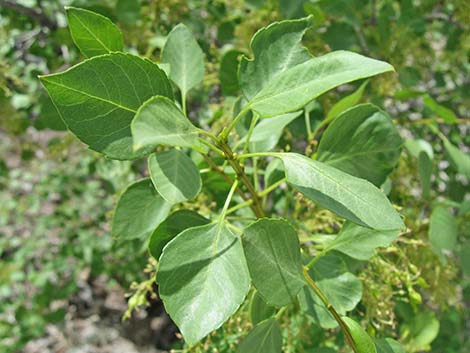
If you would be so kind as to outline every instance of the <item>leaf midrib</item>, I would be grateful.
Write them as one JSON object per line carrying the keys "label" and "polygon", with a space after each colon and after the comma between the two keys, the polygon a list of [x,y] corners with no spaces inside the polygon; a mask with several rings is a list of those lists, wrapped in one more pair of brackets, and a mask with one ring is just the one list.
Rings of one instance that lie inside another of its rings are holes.
{"label": "leaf midrib", "polygon": [[83,23],[79,17],[72,13],[72,14],[80,23],[92,37],[102,45],[104,49],[105,49],[109,52],[111,52],[111,49],[106,46],[89,28]]}
{"label": "leaf midrib", "polygon": [[46,77],[42,77],[42,80],[49,83],[77,93],[88,97],[97,100],[110,104],[133,113],[134,113],[138,112],[136,110],[122,105],[113,101],[97,96],[91,94],[71,87],[48,79]]}

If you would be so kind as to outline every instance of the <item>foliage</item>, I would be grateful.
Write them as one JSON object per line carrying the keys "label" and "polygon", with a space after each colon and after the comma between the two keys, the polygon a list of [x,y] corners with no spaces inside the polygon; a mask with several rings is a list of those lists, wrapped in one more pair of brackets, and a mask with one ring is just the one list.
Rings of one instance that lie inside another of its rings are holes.
{"label": "foliage", "polygon": [[[38,61],[11,71],[16,50],[12,43],[4,45],[2,67],[5,114],[9,120],[3,125],[9,134],[24,135],[32,115],[34,128],[67,129],[93,150],[118,161],[101,160],[93,154],[93,162],[80,161],[78,165],[112,165],[98,179],[112,184],[111,192],[122,190],[113,214],[111,234],[91,247],[107,258],[95,271],[108,273],[123,253],[127,258],[121,284],[138,279],[146,258],[141,255],[148,247],[155,276],[142,282],[129,300],[130,309],[146,305],[148,295],[155,298],[153,283],[158,284],[158,295],[185,340],[174,347],[187,351],[254,352],[400,352],[441,351],[464,352],[469,340],[464,313],[468,308],[469,193],[468,83],[468,6],[462,1],[342,1],[147,1],[119,1],[114,4],[74,1],[66,10],[70,35],[57,23],[40,23],[42,46],[56,51],[40,51]],[[39,314],[25,321],[24,296],[12,301],[11,282],[6,282],[3,305],[16,319],[5,322],[5,333],[22,337],[10,347],[16,347],[42,332],[30,332],[35,317],[49,313],[53,298],[44,281],[35,283],[50,298],[36,309]],[[2,246],[2,266],[25,269],[24,256],[9,239]],[[72,215],[61,221],[65,231],[74,224],[88,235],[96,222],[106,219],[106,208],[101,203],[96,219],[86,226]],[[11,7],[1,11],[9,32],[31,22],[25,18],[14,24]],[[45,176],[44,186],[67,187],[67,167],[54,179]],[[85,260],[74,270],[93,265],[80,247],[73,246],[77,261]],[[6,198],[15,191],[10,170],[4,178]],[[53,103],[39,90],[34,75],[38,74]],[[112,172],[123,166],[126,189]],[[74,292],[75,276],[69,276],[65,298]],[[65,249],[88,239],[63,239]],[[78,193],[86,196],[94,192],[88,183]],[[57,5],[49,5],[36,14],[52,13]],[[48,257],[37,273],[47,273]],[[44,223],[58,220],[55,214],[43,219]],[[21,321],[24,335],[12,326]],[[87,59],[70,67],[82,54]],[[85,169],[80,179],[94,174]]]}

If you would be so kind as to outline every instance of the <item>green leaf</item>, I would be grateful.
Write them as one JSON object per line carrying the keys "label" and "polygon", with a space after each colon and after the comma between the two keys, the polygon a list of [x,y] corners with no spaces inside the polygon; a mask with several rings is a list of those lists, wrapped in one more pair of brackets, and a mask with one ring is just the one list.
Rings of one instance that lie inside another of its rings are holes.
{"label": "green leaf", "polygon": [[195,198],[201,190],[202,183],[199,170],[192,160],[183,152],[179,150],[173,149],[150,155],[148,159],[148,166],[152,182],[159,193],[164,199],[171,203],[178,203]]}
{"label": "green leaf", "polygon": [[337,236],[327,247],[328,250],[337,250],[353,258],[360,260],[367,260],[374,256],[376,247],[386,247],[398,237],[400,230],[376,230],[360,226],[350,222],[346,222]]}
{"label": "green leaf", "polygon": [[151,235],[148,247],[150,253],[155,259],[159,259],[163,249],[166,244],[180,233],[186,229],[207,224],[210,221],[196,212],[189,210],[178,210],[166,218],[155,230]]}
{"label": "green leaf", "polygon": [[285,177],[285,173],[284,173],[282,161],[279,159],[272,159],[268,164],[265,170],[264,178],[265,186],[269,186],[280,180]]}
{"label": "green leaf", "polygon": [[138,238],[144,240],[150,235],[153,231],[167,216],[171,208],[171,204],[167,203],[156,191],[151,182],[150,179],[146,178],[132,184],[126,189],[120,197],[115,210],[112,225],[112,235],[126,240]]}
{"label": "green leaf", "polygon": [[418,163],[418,170],[422,186],[422,192],[424,198],[428,197],[431,189],[431,180],[433,169],[433,162],[425,152],[421,152],[418,158],[417,165]]}
{"label": "green leaf", "polygon": [[[282,134],[284,128],[301,114],[303,112],[299,111],[296,112],[285,114],[279,116],[268,120],[263,120],[258,123],[253,130],[249,144],[249,150],[252,152],[260,152],[272,150],[277,144]],[[244,143],[246,140],[246,136],[239,142]]]}
{"label": "green leaf", "polygon": [[403,323],[401,329],[403,332],[407,332],[407,336],[404,342],[408,347],[409,351],[413,352],[426,351],[430,350],[430,345],[438,335],[440,327],[440,324],[433,312],[429,311],[415,314],[410,321]]}
{"label": "green leaf", "polygon": [[[338,313],[344,315],[355,308],[360,301],[362,296],[362,283],[355,275],[349,272],[345,263],[339,256],[330,253],[318,260],[309,271],[309,275],[313,278],[318,286]],[[325,328],[332,328],[337,326],[337,322],[331,315],[319,298],[309,287],[305,286],[299,295],[299,302],[302,310],[314,318],[319,325]]]}
{"label": "green leaf", "polygon": [[274,78],[280,74],[295,66],[311,59],[311,56],[307,49],[301,45],[301,40],[305,32],[313,23],[312,17],[301,19],[277,22],[259,30],[253,37],[251,41],[250,46],[254,55],[254,59],[242,58],[239,69],[239,81],[244,95],[250,100]]}
{"label": "green leaf", "polygon": [[280,326],[276,319],[272,318],[259,323],[248,335],[237,348],[236,353],[282,353],[282,334]]}
{"label": "green leaf", "polygon": [[379,339],[375,340],[376,350],[377,348],[377,353],[406,353],[405,349],[401,346],[402,345],[393,339],[389,338],[385,338],[383,339]]}
{"label": "green leaf", "polygon": [[170,64],[170,78],[180,89],[183,96],[192,88],[201,82],[204,76],[204,54],[190,30],[183,24],[178,24],[169,34],[166,42],[162,51],[161,58],[162,62]]}
{"label": "green leaf", "polygon": [[106,17],[91,11],[83,9],[71,7],[66,7],[67,17],[72,38],[74,42],[83,54],[88,57],[100,55],[123,50],[123,40],[121,32],[115,24]]}
{"label": "green leaf", "polygon": [[322,207],[326,208],[353,222],[370,228],[387,230],[404,228],[404,224],[400,217],[384,194],[372,184],[365,180],[357,178],[325,164],[295,153],[282,153],[278,154],[283,162],[288,182],[299,191]]}
{"label": "green leaf", "polygon": [[62,119],[58,113],[52,101],[45,91],[41,89],[41,94],[38,101],[38,104],[40,108],[40,113],[37,120],[36,119],[34,123],[34,127],[39,130],[46,128],[57,131],[63,131],[67,129]]}
{"label": "green leaf", "polygon": [[363,56],[352,52],[342,51],[336,51],[320,57],[314,58],[293,67],[271,79],[268,84],[249,101],[248,106],[263,118],[273,117],[300,109],[312,100],[331,89],[343,84],[393,70],[390,64]]}
{"label": "green leaf", "polygon": [[159,285],[159,292],[168,313],[179,328],[188,344],[192,345],[214,330],[220,327],[238,308],[243,301],[250,287],[250,280],[245,258],[240,240],[223,223],[216,223],[188,229],[178,235],[166,245],[161,256],[157,274],[157,281]]}
{"label": "green leaf", "polygon": [[358,103],[361,99],[364,91],[369,81],[370,80],[365,80],[360,86],[357,90],[343,98],[333,105],[326,116],[325,120],[332,120],[348,109],[351,108]]}
{"label": "green leaf", "polygon": [[443,119],[445,123],[452,124],[457,122],[457,117],[454,113],[453,111],[442,105],[437,103],[431,96],[427,95],[426,94],[423,98],[423,102],[425,105],[427,107],[437,115],[438,117]]}
{"label": "green leaf", "polygon": [[451,143],[446,139],[444,139],[444,147],[448,156],[448,158],[451,164],[459,173],[470,177],[470,155],[465,153]]}
{"label": "green leaf", "polygon": [[430,219],[429,234],[429,240],[434,250],[442,261],[445,262],[444,253],[446,251],[453,251],[455,248],[457,243],[458,229],[458,225],[453,214],[451,212],[448,207],[442,205],[438,205],[433,208]]}
{"label": "green leaf", "polygon": [[283,306],[292,302],[304,284],[301,268],[300,251],[300,246],[297,233],[288,222],[282,219],[271,219],[265,218],[257,221],[248,226],[244,231],[242,239],[248,266],[254,285],[268,304],[276,306]]}
{"label": "green leaf", "polygon": [[347,317],[343,317],[342,319],[348,327],[353,338],[359,353],[377,353],[374,343],[372,339],[367,333],[358,323],[351,319]]}
{"label": "green leaf", "polygon": [[405,141],[405,145],[410,154],[417,159],[418,172],[420,177],[422,188],[423,196],[428,197],[430,191],[431,185],[431,180],[433,168],[433,161],[434,155],[432,147],[429,143],[424,140],[416,140],[408,139]]}
{"label": "green leaf", "polygon": [[402,141],[397,129],[388,115],[377,107],[370,104],[362,104],[345,111],[330,124],[322,136],[318,149],[318,160],[357,177],[368,180],[377,186],[382,185],[388,175],[396,165],[400,157]]}
{"label": "green leaf", "polygon": [[239,56],[243,54],[243,53],[237,50],[233,49],[226,52],[223,56],[220,63],[219,78],[221,85],[222,91],[224,96],[236,96],[240,89],[237,75],[238,61]]}
{"label": "green leaf", "polygon": [[205,151],[205,147],[198,141],[198,131],[194,125],[186,118],[181,110],[175,105],[173,101],[161,96],[157,96],[151,98],[142,105],[137,112],[131,124],[132,135],[134,140],[134,149],[139,150],[143,148],[153,148],[158,145],[176,146],[193,148],[201,152]]}
{"label": "green leaf", "polygon": [[421,152],[422,152],[426,153],[431,160],[434,158],[434,154],[432,146],[427,141],[420,139],[415,140],[411,139],[406,139],[404,144],[409,153],[415,158],[418,158]]}
{"label": "green leaf", "polygon": [[117,53],[111,53],[89,59],[61,73],[40,77],[61,116],[68,128],[72,132],[92,149],[102,153],[113,159],[134,159],[147,154],[149,150],[133,152],[130,124],[137,110],[146,100],[155,95],[161,95],[172,98],[172,90],[171,85],[163,72],[152,62],[129,54]]}
{"label": "green leaf", "polygon": [[249,310],[250,314],[250,318],[253,325],[256,325],[261,322],[273,316],[276,312],[275,307],[269,305],[265,302],[261,296],[258,291],[254,291],[253,295],[251,299]]}

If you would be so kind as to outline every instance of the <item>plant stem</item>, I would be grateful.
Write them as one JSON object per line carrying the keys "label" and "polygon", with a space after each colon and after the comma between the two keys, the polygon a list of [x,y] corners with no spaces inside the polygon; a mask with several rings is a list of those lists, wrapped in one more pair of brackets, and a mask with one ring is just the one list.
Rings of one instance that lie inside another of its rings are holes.
{"label": "plant stem", "polygon": [[247,206],[251,206],[253,204],[253,200],[251,199],[250,199],[236,205],[228,209],[227,214],[230,214],[238,210]]}
{"label": "plant stem", "polygon": [[221,156],[223,157],[224,155],[223,151],[218,148],[209,142],[201,138],[199,138],[199,141],[208,147],[208,148],[217,153]]}
{"label": "plant stem", "polygon": [[333,120],[334,120],[334,116],[333,118],[330,118],[322,120],[317,126],[312,133],[311,137],[309,138],[313,140],[318,135],[319,131],[323,128]]}
{"label": "plant stem", "polygon": [[307,139],[308,141],[311,137],[312,133],[311,127],[309,114],[305,108],[304,110],[305,126],[306,126],[307,134]]}
{"label": "plant stem", "polygon": [[[274,183],[259,193],[258,192],[258,197],[261,198],[265,196],[275,189],[280,185],[286,181],[286,178],[284,178]],[[249,206],[253,204],[253,199],[250,199],[236,205],[228,209],[227,214],[227,215],[232,213],[244,207]]]}
{"label": "plant stem", "polygon": [[225,202],[221,213],[220,216],[221,222],[225,218],[228,208],[234,193],[237,188],[238,184],[238,180],[235,180],[231,187],[231,188]]}
{"label": "plant stem", "polygon": [[[223,177],[226,182],[231,186],[234,182],[229,176],[212,161],[212,159],[205,155],[203,155],[204,160],[207,162],[210,167],[210,168]],[[242,190],[238,187],[237,188],[237,192],[243,200],[248,201],[247,197]],[[256,215],[254,207],[252,208],[253,211]]]}
{"label": "plant stem", "polygon": [[317,254],[313,258],[305,267],[308,269],[309,269],[323,256],[329,251],[327,250],[329,249],[325,248]]}
{"label": "plant stem", "polygon": [[278,156],[282,153],[276,152],[257,152],[253,153],[249,153],[241,154],[237,156],[237,159],[242,159],[256,157],[266,157],[270,156],[275,157],[280,157]]}
{"label": "plant stem", "polygon": [[246,138],[242,153],[246,153],[248,149],[251,137],[252,134],[255,126],[258,120],[258,116],[256,115],[252,117],[252,118],[248,132]]}
{"label": "plant stem", "polygon": [[355,343],[350,331],[348,327],[344,322],[341,317],[331,304],[327,298],[309,275],[307,267],[303,267],[303,273],[307,283],[324,304],[327,309],[335,319],[343,332],[345,336],[346,341],[355,353],[360,353]]}
{"label": "plant stem", "polygon": [[221,137],[218,145],[221,150],[225,152],[225,157],[228,162],[232,167],[236,173],[238,179],[244,184],[251,196],[253,200],[253,210],[256,216],[260,218],[265,216],[264,211],[261,204],[261,201],[253,185],[245,173],[242,165],[238,161],[234,153],[229,146],[225,140]]}
{"label": "plant stem", "polygon": [[258,175],[257,162],[257,158],[253,158],[253,181],[255,189],[255,190],[259,190],[259,182]]}
{"label": "plant stem", "polygon": [[226,140],[228,137],[228,136],[233,129],[241,118],[247,113],[250,108],[248,104],[247,106],[245,106],[231,122],[227,128],[223,130],[221,134],[221,138],[222,140]]}
{"label": "plant stem", "polygon": [[279,320],[279,319],[286,310],[287,308],[287,306],[285,306],[281,308],[275,315],[275,319],[278,320]]}
{"label": "plant stem", "polygon": [[285,182],[286,182],[286,178],[283,178],[278,181],[274,183],[268,187],[258,194],[260,197],[264,197],[265,196],[282,184]]}
{"label": "plant stem", "polygon": [[198,132],[203,135],[211,139],[213,142],[218,143],[218,140],[216,136],[210,132],[200,128],[197,128]]}

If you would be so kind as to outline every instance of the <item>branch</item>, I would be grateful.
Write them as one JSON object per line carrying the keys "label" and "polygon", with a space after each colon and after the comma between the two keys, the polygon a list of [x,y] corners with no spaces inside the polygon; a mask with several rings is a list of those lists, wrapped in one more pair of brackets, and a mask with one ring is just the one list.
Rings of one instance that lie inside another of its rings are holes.
{"label": "branch", "polygon": [[308,272],[308,268],[303,266],[303,273],[306,281],[308,285],[312,288],[315,293],[321,300],[327,309],[335,319],[343,332],[345,336],[347,342],[355,353],[359,353],[358,349],[348,327],[342,319],[341,317],[331,304],[323,293],[310,276]]}
{"label": "branch", "polygon": [[225,153],[226,159],[235,171],[238,179],[243,183],[248,190],[253,200],[253,210],[258,218],[264,217],[265,215],[259,196],[253,185],[245,173],[243,166],[239,163],[230,146],[226,143],[224,139],[219,142],[219,148]]}

